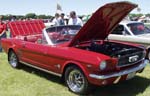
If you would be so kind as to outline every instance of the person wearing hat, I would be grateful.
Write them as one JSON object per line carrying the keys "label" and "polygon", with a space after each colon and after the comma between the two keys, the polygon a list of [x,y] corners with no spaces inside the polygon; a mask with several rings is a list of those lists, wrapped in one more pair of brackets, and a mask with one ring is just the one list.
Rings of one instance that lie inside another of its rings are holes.
{"label": "person wearing hat", "polygon": [[62,25],[66,25],[65,19],[64,18],[65,14],[63,13],[60,14],[59,24]]}

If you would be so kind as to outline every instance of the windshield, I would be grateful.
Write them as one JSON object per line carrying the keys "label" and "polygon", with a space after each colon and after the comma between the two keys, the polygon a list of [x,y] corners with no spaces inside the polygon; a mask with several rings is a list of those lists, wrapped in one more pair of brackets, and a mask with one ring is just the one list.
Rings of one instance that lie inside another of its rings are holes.
{"label": "windshield", "polygon": [[146,27],[143,23],[130,23],[132,24],[127,24],[128,27],[134,35],[140,35],[150,33],[150,29]]}
{"label": "windshield", "polygon": [[72,40],[72,39],[77,33],[80,29],[82,27],[79,25],[67,25],[65,26],[58,26],[50,27],[46,29],[46,32],[49,38],[52,42],[53,44],[62,43]]}

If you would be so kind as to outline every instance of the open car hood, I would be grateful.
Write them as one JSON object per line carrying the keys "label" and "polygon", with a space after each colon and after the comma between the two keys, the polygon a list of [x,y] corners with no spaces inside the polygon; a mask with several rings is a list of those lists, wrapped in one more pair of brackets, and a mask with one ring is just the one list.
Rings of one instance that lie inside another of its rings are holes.
{"label": "open car hood", "polygon": [[110,3],[105,5],[98,9],[84,25],[70,43],[69,46],[73,46],[80,43],[85,41],[96,40],[104,40],[109,34],[118,24],[130,11],[137,7],[137,5],[129,2],[117,2],[113,3]]}

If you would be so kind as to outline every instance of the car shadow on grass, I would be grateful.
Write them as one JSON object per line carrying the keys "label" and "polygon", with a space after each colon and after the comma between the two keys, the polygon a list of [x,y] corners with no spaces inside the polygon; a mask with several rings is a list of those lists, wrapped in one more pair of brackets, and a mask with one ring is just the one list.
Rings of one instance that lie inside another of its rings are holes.
{"label": "car shadow on grass", "polygon": [[[150,87],[150,79],[138,76],[134,77],[133,79],[125,81],[119,82],[121,83],[111,85],[103,86],[97,86],[93,92],[92,90],[92,93],[88,95],[85,96],[136,96],[136,95],[144,92],[147,87]],[[33,68],[29,67],[25,65],[23,65],[22,71],[23,70],[32,74],[34,74],[38,76],[46,79],[53,82],[58,83],[64,86],[65,86],[64,81],[63,83],[61,78],[47,73]],[[79,96],[83,96],[85,95],[81,95]]]}
{"label": "car shadow on grass", "polygon": [[61,85],[65,85],[61,82],[63,82],[61,78],[57,76],[51,74],[37,69],[24,65],[23,64],[21,70],[23,70],[27,72],[38,76],[46,79],[53,82],[63,84]]}
{"label": "car shadow on grass", "polygon": [[134,77],[133,79],[125,81],[123,81],[117,84],[100,87],[97,87],[95,91],[90,95],[88,96],[136,96],[136,95],[144,92],[146,88],[150,87],[150,79],[138,76]]}

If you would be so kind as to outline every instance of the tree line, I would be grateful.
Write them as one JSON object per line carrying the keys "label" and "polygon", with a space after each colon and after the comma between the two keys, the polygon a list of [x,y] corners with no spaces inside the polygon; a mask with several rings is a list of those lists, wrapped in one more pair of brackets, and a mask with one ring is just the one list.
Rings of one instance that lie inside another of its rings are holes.
{"label": "tree line", "polygon": [[[24,19],[28,18],[37,19],[51,19],[54,17],[50,15],[46,15],[44,14],[38,15],[34,13],[29,13],[25,15],[3,15],[3,19],[6,20],[12,19],[10,18],[13,16],[17,17],[15,18],[18,19]],[[149,13],[147,14],[138,13],[140,14],[132,14],[134,13],[127,15],[132,18],[136,17],[140,17],[144,15],[144,16],[149,17],[150,17],[150,14]],[[83,15],[79,17],[81,17],[86,15]]]}
{"label": "tree line", "polygon": [[25,15],[10,15],[12,14],[7,15],[3,15],[3,19],[5,20],[9,20],[13,17],[15,16],[17,20],[18,19],[24,19],[28,18],[37,19],[50,19],[54,17],[50,15],[43,15],[45,14],[38,15],[34,13],[29,13]]}
{"label": "tree line", "polygon": [[133,14],[129,14],[129,17],[139,17],[143,16],[150,17],[150,13],[146,14],[138,13],[140,14],[131,13]]}

